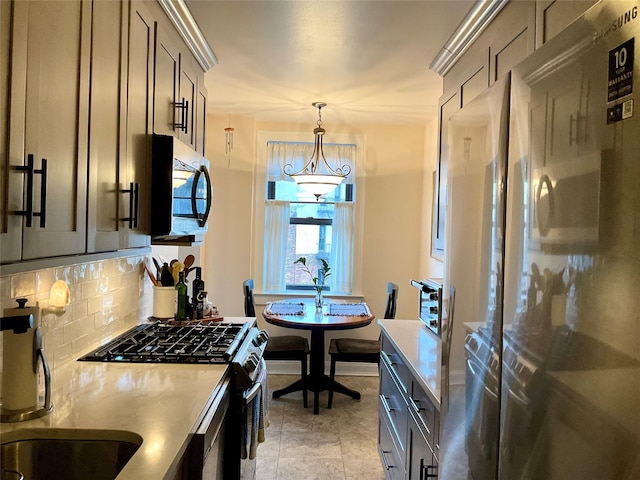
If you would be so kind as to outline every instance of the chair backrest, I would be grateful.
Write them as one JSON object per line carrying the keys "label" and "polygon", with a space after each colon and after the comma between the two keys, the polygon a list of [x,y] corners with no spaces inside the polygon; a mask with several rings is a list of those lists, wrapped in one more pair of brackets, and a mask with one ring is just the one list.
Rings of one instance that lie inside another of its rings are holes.
{"label": "chair backrest", "polygon": [[445,334],[445,341],[443,347],[443,353],[448,363],[452,338],[453,326],[454,319],[455,299],[455,287],[452,285],[450,285],[450,290],[448,302],[447,318],[447,322]]}
{"label": "chair backrest", "polygon": [[249,279],[244,282],[243,281],[244,303],[244,311],[246,317],[255,317],[255,306],[254,302],[253,293],[254,284],[253,279]]}
{"label": "chair backrest", "polygon": [[391,282],[389,282],[387,291],[388,293],[384,316],[385,319],[394,319],[396,312],[396,304],[398,292],[398,286]]}

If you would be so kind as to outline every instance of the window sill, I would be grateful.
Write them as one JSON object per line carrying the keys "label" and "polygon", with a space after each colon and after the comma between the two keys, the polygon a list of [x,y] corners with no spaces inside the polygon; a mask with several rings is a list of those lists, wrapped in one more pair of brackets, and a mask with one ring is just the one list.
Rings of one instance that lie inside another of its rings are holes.
{"label": "window sill", "polygon": [[[254,292],[254,298],[255,304],[263,306],[270,302],[283,301],[291,301],[315,298],[313,291],[299,292],[289,292],[278,293],[274,292],[263,293]],[[334,301],[339,303],[354,302],[361,302],[365,301],[364,296],[360,294],[333,294],[329,293],[322,296],[329,301]]]}

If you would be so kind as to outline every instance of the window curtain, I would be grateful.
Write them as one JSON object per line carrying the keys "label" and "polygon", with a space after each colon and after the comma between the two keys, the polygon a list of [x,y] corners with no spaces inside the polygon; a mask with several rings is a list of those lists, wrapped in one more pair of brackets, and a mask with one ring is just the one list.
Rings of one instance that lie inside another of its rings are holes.
{"label": "window curtain", "polygon": [[267,200],[265,210],[265,248],[264,255],[267,260],[264,265],[266,265],[264,287],[265,291],[284,291],[286,287],[285,269],[286,261],[287,240],[289,225],[290,209],[290,205],[288,201],[273,200]]}
{"label": "window curtain", "polygon": [[[296,172],[302,169],[306,162],[310,159],[313,152],[314,144],[310,143],[268,142],[267,146],[268,150],[266,172],[268,181],[290,180],[290,178],[284,174],[283,167],[287,164],[292,164],[290,171]],[[326,159],[330,166],[335,169],[340,166],[347,165],[351,168],[351,172],[346,178],[347,183],[355,183],[355,168],[356,146],[347,144],[324,144],[323,149]]]}
{"label": "window curtain", "polygon": [[332,293],[343,294],[350,294],[352,290],[353,260],[354,215],[354,204],[350,202],[336,202],[335,207],[332,232],[331,263],[332,274],[330,278],[330,284]]}

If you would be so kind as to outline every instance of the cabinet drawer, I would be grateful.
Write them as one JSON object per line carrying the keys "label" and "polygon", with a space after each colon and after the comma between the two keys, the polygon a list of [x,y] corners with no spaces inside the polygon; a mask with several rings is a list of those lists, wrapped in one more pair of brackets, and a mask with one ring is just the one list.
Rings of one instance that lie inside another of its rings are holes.
{"label": "cabinet drawer", "polygon": [[382,341],[381,357],[382,361],[381,364],[386,364],[394,376],[404,394],[408,394],[412,376],[404,360],[393,345],[387,338],[383,336]]}
{"label": "cabinet drawer", "polygon": [[390,372],[388,367],[383,363],[381,364],[380,387],[380,395],[379,399],[381,415],[385,417],[396,436],[396,440],[403,453],[405,448],[407,429],[408,411],[408,407],[400,388]]}
{"label": "cabinet drawer", "polygon": [[420,422],[416,419],[416,415],[412,414],[409,417],[408,441],[406,467],[408,480],[424,480],[437,478],[437,460],[425,436],[425,431]]}
{"label": "cabinet drawer", "polygon": [[436,408],[420,385],[413,379],[411,386],[411,393],[408,398],[409,406],[415,414],[421,426],[425,431],[425,437],[432,449],[434,449],[436,420],[437,413]]}
{"label": "cabinet drawer", "polygon": [[395,435],[393,431],[393,427],[389,424],[386,412],[381,404],[379,411],[379,428],[378,449],[382,464],[385,471],[386,480],[404,480],[405,476],[404,453],[399,452],[399,448],[394,439]]}

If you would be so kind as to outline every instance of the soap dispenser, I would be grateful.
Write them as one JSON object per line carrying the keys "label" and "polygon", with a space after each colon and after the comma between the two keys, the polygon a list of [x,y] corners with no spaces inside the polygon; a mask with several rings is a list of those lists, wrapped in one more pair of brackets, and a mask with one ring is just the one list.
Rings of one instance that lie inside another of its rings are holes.
{"label": "soap dispenser", "polygon": [[[2,395],[2,405],[0,417],[1,422],[12,422],[32,419],[40,417],[50,413],[52,409],[51,398],[51,383],[50,372],[42,346],[42,333],[39,327],[40,308],[36,307],[26,307],[27,299],[19,297],[17,308],[4,309],[0,324],[3,344]],[[38,363],[42,362],[45,385],[45,394],[44,405],[38,406]]]}

